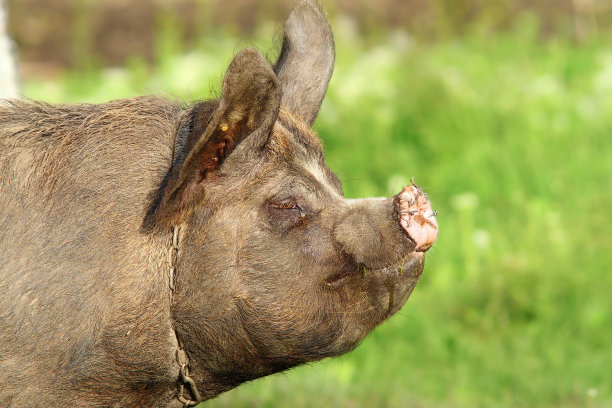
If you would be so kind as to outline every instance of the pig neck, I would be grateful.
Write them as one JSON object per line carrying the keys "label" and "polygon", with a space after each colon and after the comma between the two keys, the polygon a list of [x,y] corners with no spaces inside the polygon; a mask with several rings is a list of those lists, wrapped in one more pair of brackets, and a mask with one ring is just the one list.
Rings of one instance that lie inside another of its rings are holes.
{"label": "pig neck", "polygon": [[[177,382],[178,386],[177,398],[185,407],[194,406],[203,400],[201,395],[197,388],[194,380],[189,375],[189,359],[181,341],[175,326],[174,321],[172,321],[172,325],[177,342],[176,357],[176,361],[179,366],[179,377]],[[175,225],[173,229],[172,242],[169,253],[170,264],[169,277],[169,283],[171,302],[172,306],[174,302],[175,280],[179,250],[180,227]]]}

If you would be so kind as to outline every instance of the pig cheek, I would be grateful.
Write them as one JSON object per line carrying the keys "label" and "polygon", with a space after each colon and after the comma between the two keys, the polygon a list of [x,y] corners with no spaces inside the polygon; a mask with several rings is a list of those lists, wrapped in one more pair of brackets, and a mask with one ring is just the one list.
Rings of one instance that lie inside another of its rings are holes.
{"label": "pig cheek", "polygon": [[[344,263],[344,259],[336,249],[333,243],[331,231],[327,231],[317,226],[311,226],[306,232],[302,238],[301,243],[301,252],[315,265],[326,267],[333,267],[340,268]],[[324,276],[319,273],[313,275],[315,275],[324,278]]]}
{"label": "pig cheek", "polygon": [[[303,237],[301,249],[306,256],[308,267],[316,270],[307,272],[308,278],[314,277],[313,288],[317,294],[319,313],[327,316],[324,323],[329,323],[330,329],[337,326],[342,327],[340,332],[332,331],[328,334],[330,338],[336,338],[336,343],[339,347],[339,354],[352,349],[366,334],[361,324],[354,324],[354,316],[364,303],[370,301],[366,294],[372,285],[350,272],[354,267],[337,248],[334,244],[332,232],[319,227],[312,227]],[[324,280],[334,275],[347,273],[352,282],[348,282],[335,290],[330,291]],[[353,316],[347,315],[346,310],[353,310]],[[356,321],[363,320],[357,317]]]}
{"label": "pig cheek", "polygon": [[273,333],[283,333],[277,340],[283,342],[302,339],[304,348],[311,347],[308,340],[309,334],[316,333],[315,339],[328,345],[322,356],[339,354],[350,349],[363,335],[361,327],[358,333],[353,333],[358,325],[348,324],[354,330],[348,330],[345,310],[347,305],[352,303],[347,291],[345,302],[338,302],[337,294],[333,294],[323,288],[324,278],[343,269],[344,263],[341,256],[334,248],[331,232],[317,225],[311,225],[292,230],[290,235],[275,239],[263,232],[251,235],[239,249],[237,258],[242,278],[241,298],[245,299],[257,312],[243,316],[246,325],[261,333],[270,333],[272,338],[277,338]]}

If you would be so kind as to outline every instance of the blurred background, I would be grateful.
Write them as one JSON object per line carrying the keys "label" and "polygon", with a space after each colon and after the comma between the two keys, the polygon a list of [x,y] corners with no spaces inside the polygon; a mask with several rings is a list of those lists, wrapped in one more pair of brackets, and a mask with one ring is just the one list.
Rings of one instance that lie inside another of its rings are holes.
{"label": "blurred background", "polygon": [[[315,127],[324,142],[328,166],[339,175],[349,198],[395,194],[413,177],[428,192],[439,214],[440,238],[429,254],[426,271],[405,308],[370,335],[354,353],[247,384],[205,405],[215,407],[612,407],[612,1],[606,0],[320,0],[328,12],[336,38],[337,58],[335,73]],[[174,1],[82,0],[8,0],[10,33],[18,48],[23,93],[28,97],[53,102],[100,102],[147,93],[164,94],[186,101],[204,98],[219,89],[223,73],[233,54],[247,46],[257,46],[273,61],[281,41],[282,23],[294,2],[290,0],[178,0]]]}

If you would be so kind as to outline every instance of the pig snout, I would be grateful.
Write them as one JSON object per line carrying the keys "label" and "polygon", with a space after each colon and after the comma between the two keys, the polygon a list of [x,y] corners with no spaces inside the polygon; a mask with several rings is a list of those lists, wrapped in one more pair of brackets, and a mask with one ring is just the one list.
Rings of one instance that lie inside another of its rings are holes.
{"label": "pig snout", "polygon": [[433,211],[426,194],[417,186],[413,184],[403,188],[399,194],[395,196],[394,200],[399,217],[400,224],[415,245],[415,251],[420,252],[426,252],[434,243],[438,234],[438,226],[435,217],[438,213]]}
{"label": "pig snout", "polygon": [[389,199],[375,199],[349,200],[346,211],[342,213],[334,231],[336,241],[348,256],[358,264],[374,270],[388,268],[401,262],[405,262],[407,257],[421,255],[431,247],[435,241],[438,233],[438,227],[428,199],[421,189],[414,184],[406,187],[397,195]]}

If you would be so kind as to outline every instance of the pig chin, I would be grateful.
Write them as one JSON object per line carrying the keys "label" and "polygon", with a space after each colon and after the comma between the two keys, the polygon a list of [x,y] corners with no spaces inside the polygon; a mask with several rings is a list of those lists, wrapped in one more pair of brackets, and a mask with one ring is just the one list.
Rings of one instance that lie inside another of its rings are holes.
{"label": "pig chin", "polygon": [[379,297],[379,310],[384,311],[383,318],[388,318],[399,310],[405,303],[415,287],[422,274],[424,267],[424,254],[421,252],[414,252],[402,261],[399,266],[385,268],[373,272],[377,279],[376,284],[385,286],[386,291],[383,295]]}
{"label": "pig chin", "polygon": [[341,355],[355,348],[374,328],[399,311],[408,299],[422,274],[424,267],[424,254],[420,252],[413,252],[400,261],[387,267],[363,271],[363,270],[332,276],[325,280],[325,286],[332,292],[337,315],[343,316],[342,329],[337,335],[335,351],[331,354]]}
{"label": "pig chin", "polygon": [[341,300],[346,300],[346,308],[355,308],[361,301],[365,293],[369,299],[367,311],[375,315],[366,320],[372,322],[371,326],[375,326],[398,311],[406,302],[422,274],[424,267],[424,252],[413,252],[399,262],[384,268],[369,270],[365,267],[354,272],[332,275],[323,282],[326,288],[339,292]]}

